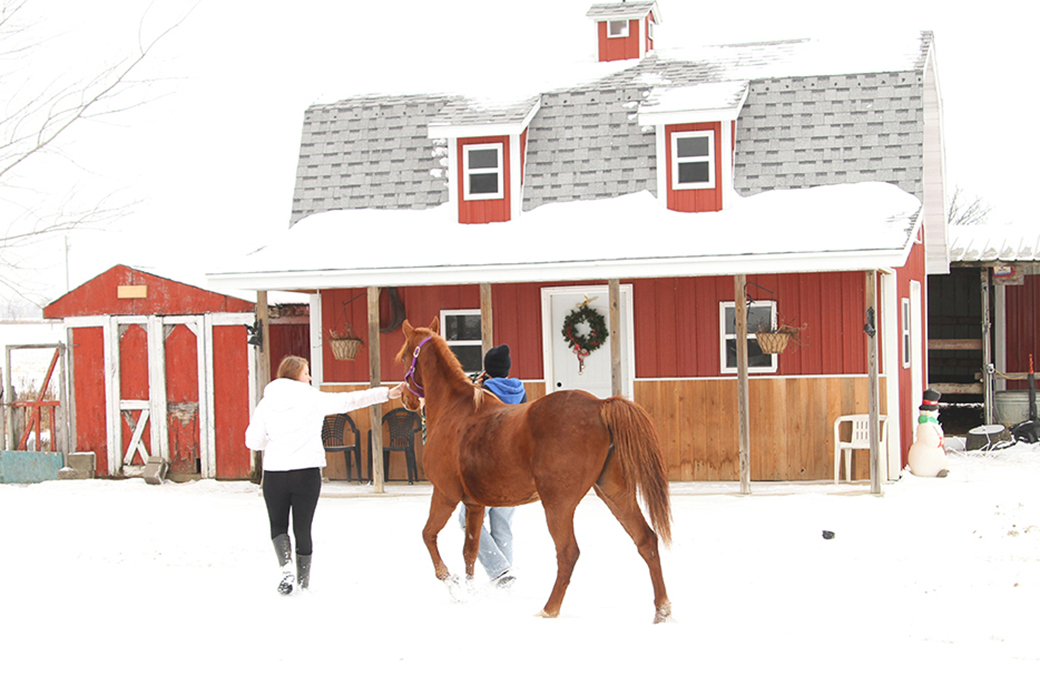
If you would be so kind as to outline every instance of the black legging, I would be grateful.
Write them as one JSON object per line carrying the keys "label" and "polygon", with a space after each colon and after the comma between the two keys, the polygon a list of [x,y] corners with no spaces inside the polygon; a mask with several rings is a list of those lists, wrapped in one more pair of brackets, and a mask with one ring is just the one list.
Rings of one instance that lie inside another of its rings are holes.
{"label": "black legging", "polygon": [[263,493],[268,512],[272,539],[288,532],[290,508],[292,509],[293,530],[296,543],[296,552],[300,555],[312,555],[311,526],[320,492],[322,480],[319,467],[286,471],[265,471],[263,475]]}

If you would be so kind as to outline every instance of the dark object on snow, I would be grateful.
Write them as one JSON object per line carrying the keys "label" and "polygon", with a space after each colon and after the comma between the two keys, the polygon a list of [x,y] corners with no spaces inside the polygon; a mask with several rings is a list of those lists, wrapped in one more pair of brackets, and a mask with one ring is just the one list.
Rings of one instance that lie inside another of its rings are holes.
{"label": "dark object on snow", "polygon": [[835,537],[835,533],[833,531],[825,530],[822,533],[822,537],[827,540],[833,539]]}
{"label": "dark object on snow", "polygon": [[1037,443],[1040,439],[1040,423],[1036,420],[1029,420],[1016,424],[1011,429],[1011,434],[1016,441],[1020,441],[1028,443]]}
{"label": "dark object on snow", "polygon": [[993,451],[1003,449],[1014,445],[1015,441],[1007,428],[998,424],[983,425],[970,429],[966,436],[965,445],[966,451]]}

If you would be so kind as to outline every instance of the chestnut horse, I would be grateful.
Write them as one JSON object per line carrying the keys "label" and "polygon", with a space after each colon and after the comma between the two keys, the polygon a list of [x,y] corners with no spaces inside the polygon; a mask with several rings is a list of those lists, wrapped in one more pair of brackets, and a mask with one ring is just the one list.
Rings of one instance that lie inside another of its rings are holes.
{"label": "chestnut horse", "polygon": [[[434,489],[423,538],[432,559],[437,578],[450,584],[455,581],[438,552],[437,537],[461,500],[466,507],[466,531],[463,552],[467,578],[472,580],[485,508],[520,505],[541,500],[557,553],[558,576],[541,615],[557,617],[579,553],[572,524],[576,507],[592,486],[634,541],[650,572],[654,592],[655,622],[664,622],[671,614],[658,553],[658,536],[666,545],[670,540],[670,507],[668,483],[657,433],[644,408],[620,396],[602,400],[584,391],[560,391],[523,405],[507,405],[471,382],[439,333],[436,317],[429,328],[415,328],[406,320],[403,324],[405,342],[398,356],[407,365],[405,407],[415,411],[424,397],[428,434],[423,456],[423,468]],[[637,487],[642,496],[654,529],[644,519],[637,500]]]}

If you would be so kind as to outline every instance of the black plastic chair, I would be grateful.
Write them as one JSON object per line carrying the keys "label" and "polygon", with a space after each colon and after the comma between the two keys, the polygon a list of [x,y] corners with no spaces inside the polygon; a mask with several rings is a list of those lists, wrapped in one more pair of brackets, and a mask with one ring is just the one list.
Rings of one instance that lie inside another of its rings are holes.
{"label": "black plastic chair", "polygon": [[[347,479],[351,481],[351,453],[356,465],[359,485],[363,482],[362,475],[361,452],[361,439],[360,432],[350,416],[345,413],[326,416],[324,421],[322,431],[323,444],[326,452],[343,452],[345,458]],[[353,443],[349,445],[344,444],[344,439],[348,426],[353,435]]]}
{"label": "black plastic chair", "polygon": [[[389,437],[383,444],[384,480],[388,480],[389,462],[391,452],[403,452],[405,456],[409,485],[413,484],[418,478],[415,448],[415,434],[421,430],[421,419],[417,413],[402,408],[398,408],[388,412],[383,417],[381,421],[389,427]],[[369,430],[368,465],[368,476],[372,481],[372,436]]]}

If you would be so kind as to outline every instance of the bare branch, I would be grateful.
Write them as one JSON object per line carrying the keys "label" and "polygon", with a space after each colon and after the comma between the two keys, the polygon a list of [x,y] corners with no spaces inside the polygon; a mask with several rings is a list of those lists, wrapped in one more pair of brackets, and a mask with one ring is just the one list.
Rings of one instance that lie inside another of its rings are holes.
{"label": "bare branch", "polygon": [[947,224],[960,226],[984,224],[993,210],[993,206],[977,195],[969,200],[967,195],[960,186],[956,186],[950,198],[947,213]]}

